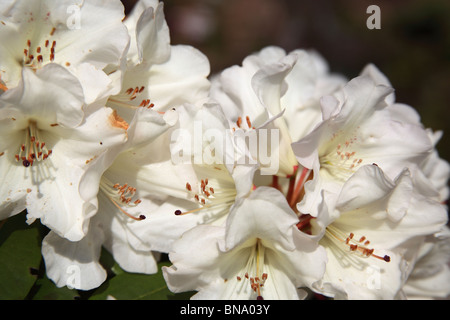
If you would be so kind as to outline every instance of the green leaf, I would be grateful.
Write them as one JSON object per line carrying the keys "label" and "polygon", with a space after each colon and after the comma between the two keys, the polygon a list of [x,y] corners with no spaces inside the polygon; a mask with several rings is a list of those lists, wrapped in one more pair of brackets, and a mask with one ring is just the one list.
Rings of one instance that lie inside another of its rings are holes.
{"label": "green leaf", "polygon": [[79,298],[78,291],[74,289],[70,289],[66,287],[58,288],[51,280],[46,277],[37,280],[35,284],[35,288],[36,292],[32,298],[34,300],[73,300]]}
{"label": "green leaf", "polygon": [[0,300],[21,300],[26,298],[37,278],[36,273],[39,269],[41,258],[41,236],[37,222],[29,226],[26,222],[25,212],[6,219],[0,229]]}
{"label": "green leaf", "polygon": [[119,274],[117,274],[107,281],[101,286],[91,295],[90,299],[95,300],[104,300],[108,298],[114,298],[120,300],[162,300],[187,299],[194,294],[192,292],[184,294],[174,294],[168,289],[162,274],[161,267],[170,265],[170,262],[160,262],[158,265],[158,273],[151,275],[138,274],[132,273],[128,273],[122,270],[118,265],[114,265],[113,270],[117,270]]}

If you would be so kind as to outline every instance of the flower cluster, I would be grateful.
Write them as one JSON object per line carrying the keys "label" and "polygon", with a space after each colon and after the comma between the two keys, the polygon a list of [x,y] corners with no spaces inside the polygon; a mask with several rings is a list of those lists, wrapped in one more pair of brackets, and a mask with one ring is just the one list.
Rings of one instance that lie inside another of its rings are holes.
{"label": "flower cluster", "polygon": [[[171,44],[162,1],[140,0],[126,18],[121,1],[84,0],[43,0],[1,2],[0,46],[0,132],[4,138],[0,142],[0,220],[27,210],[28,224],[38,220],[50,230],[43,240],[42,251],[47,275],[58,287],[71,286],[84,291],[99,287],[108,277],[99,260],[102,247],[109,251],[120,267],[132,273],[156,274],[161,253],[167,253],[172,265],[162,269],[168,288],[174,292],[197,291],[192,299],[303,299],[314,294],[336,299],[390,299],[447,297],[450,293],[450,235],[447,211],[449,164],[439,157],[435,147],[442,133],[425,128],[413,107],[397,102],[389,79],[370,63],[353,80],[329,71],[327,63],[317,52],[300,49],[288,52],[276,46],[267,47],[246,57],[240,66],[232,66],[215,75],[210,75],[209,60],[192,46]],[[80,271],[79,283],[69,283],[67,268],[76,264]]]}

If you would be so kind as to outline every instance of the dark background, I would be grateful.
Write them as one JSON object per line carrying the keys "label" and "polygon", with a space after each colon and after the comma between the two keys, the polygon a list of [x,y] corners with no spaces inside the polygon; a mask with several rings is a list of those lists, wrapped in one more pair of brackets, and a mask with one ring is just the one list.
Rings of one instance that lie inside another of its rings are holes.
{"label": "dark background", "polygon": [[[413,106],[420,114],[424,125],[435,130],[444,130],[444,135],[437,147],[442,158],[450,161],[450,152],[448,148],[450,140],[449,108],[450,96],[450,0],[387,0],[383,1],[353,0],[193,0],[165,0],[165,15],[170,29],[172,44],[189,44],[201,50],[210,60],[212,73],[216,73],[234,64],[240,64],[247,55],[269,45],[277,45],[288,51],[298,48],[315,49],[327,59],[331,71],[341,73],[350,78],[357,76],[364,66],[371,61],[388,77],[396,91],[397,101]],[[381,10],[381,29],[369,30],[365,24],[371,14],[366,13],[368,6],[373,4],[378,5]],[[123,0],[127,13],[132,7],[136,0]]]}

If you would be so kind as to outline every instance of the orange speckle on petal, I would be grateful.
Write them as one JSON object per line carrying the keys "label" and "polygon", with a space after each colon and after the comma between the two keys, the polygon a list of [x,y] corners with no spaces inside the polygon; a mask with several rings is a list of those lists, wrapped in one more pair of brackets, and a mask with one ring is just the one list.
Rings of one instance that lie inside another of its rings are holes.
{"label": "orange speckle on petal", "polygon": [[109,117],[110,122],[113,127],[116,127],[122,129],[127,130],[129,126],[127,122],[117,114],[116,110],[115,109],[112,114]]}

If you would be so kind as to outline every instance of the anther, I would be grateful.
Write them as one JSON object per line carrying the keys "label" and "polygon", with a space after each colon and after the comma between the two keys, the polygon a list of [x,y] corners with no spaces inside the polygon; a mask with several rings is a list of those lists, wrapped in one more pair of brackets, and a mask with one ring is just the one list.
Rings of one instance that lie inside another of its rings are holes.
{"label": "anther", "polygon": [[248,115],[247,117],[246,115],[246,121],[249,128],[252,128],[251,122]]}
{"label": "anther", "polygon": [[47,159],[50,154],[51,154],[51,150],[47,150],[44,142],[40,142],[38,137],[39,131],[36,126],[36,122],[30,122],[28,127],[25,131],[25,142],[20,145],[18,154],[14,155],[17,162],[21,160],[24,167],[28,167],[33,166],[34,161],[41,161]]}
{"label": "anther", "polygon": [[137,221],[144,220],[146,217],[142,214],[137,217],[132,215],[121,207],[135,207],[142,202],[139,198],[133,201],[133,199],[136,193],[137,189],[131,186],[126,183],[124,185],[120,185],[120,183],[116,183],[114,184],[109,181],[109,179],[103,176],[100,183],[100,187],[105,194],[118,209],[127,216],[132,219]]}
{"label": "anther", "polygon": [[242,122],[242,118],[240,117],[239,116],[236,122],[236,124],[240,129]]}
{"label": "anther", "polygon": [[383,260],[386,262],[390,262],[390,256],[386,255],[382,257],[374,254],[375,249],[371,248],[364,247],[370,243],[364,235],[357,240],[353,239],[355,234],[351,233],[344,240],[342,236],[342,232],[330,225],[326,229],[328,234],[334,240],[336,240],[348,246],[351,252],[357,252],[363,257],[371,257]]}

